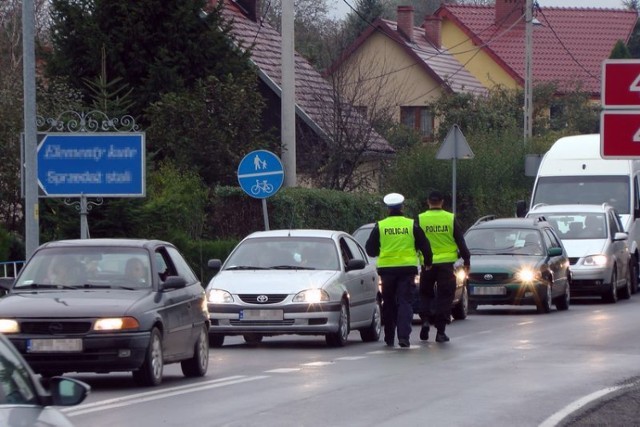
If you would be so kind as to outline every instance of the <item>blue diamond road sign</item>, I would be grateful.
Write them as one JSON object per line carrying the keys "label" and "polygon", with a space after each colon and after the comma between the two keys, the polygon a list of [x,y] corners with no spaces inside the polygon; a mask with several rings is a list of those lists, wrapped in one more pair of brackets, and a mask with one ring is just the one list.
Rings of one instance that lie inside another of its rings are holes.
{"label": "blue diamond road sign", "polygon": [[79,197],[83,195],[87,197],[145,197],[145,150],[144,133],[79,133],[48,133],[38,134],[39,142],[37,156],[37,177],[42,197]]}
{"label": "blue diamond road sign", "polygon": [[268,198],[276,193],[282,186],[284,179],[284,172],[282,164],[280,160],[274,153],[264,150],[256,150],[246,155],[241,161],[238,167],[238,180],[241,187],[245,193],[252,197],[260,199]]}

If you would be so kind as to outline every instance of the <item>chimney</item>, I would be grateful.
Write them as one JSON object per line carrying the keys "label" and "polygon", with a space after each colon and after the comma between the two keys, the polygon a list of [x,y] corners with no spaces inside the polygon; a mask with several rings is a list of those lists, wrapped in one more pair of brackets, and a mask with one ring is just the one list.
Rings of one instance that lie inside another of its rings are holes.
{"label": "chimney", "polygon": [[413,6],[397,6],[397,28],[400,33],[411,42],[413,42],[414,14],[414,10]]}
{"label": "chimney", "polygon": [[425,32],[425,36],[437,49],[441,49],[441,32],[442,18],[434,15],[426,16],[422,25]]}
{"label": "chimney", "polygon": [[246,13],[248,18],[255,22],[258,22],[259,12],[259,6],[260,8],[259,0],[236,0],[236,2]]}
{"label": "chimney", "polygon": [[523,16],[525,12],[526,0],[496,0],[495,5],[495,25],[499,27],[509,27],[515,22],[520,19],[521,22],[524,26],[524,20]]}

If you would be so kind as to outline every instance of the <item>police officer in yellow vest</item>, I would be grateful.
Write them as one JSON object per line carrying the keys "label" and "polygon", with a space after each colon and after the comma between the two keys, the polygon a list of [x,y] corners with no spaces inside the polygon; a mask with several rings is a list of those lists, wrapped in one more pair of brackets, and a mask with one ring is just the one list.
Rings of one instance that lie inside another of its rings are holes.
{"label": "police officer in yellow vest", "polygon": [[450,341],[445,332],[446,326],[449,321],[456,287],[456,279],[454,269],[454,264],[461,256],[467,273],[470,265],[470,254],[465,242],[463,231],[452,213],[446,211],[442,208],[444,200],[443,194],[438,191],[434,191],[429,194],[428,201],[429,209],[419,215],[419,225],[429,240],[433,254],[432,268],[421,272],[420,281],[420,316],[423,323],[420,333],[420,340],[429,340],[429,325],[434,325],[437,331],[435,340],[440,343]]}
{"label": "police officer in yellow vest", "polygon": [[430,246],[423,232],[415,221],[404,216],[402,210],[404,198],[400,193],[389,193],[383,199],[389,210],[389,216],[385,219],[378,222],[372,231],[365,245],[366,250],[369,256],[378,257],[377,265],[382,285],[383,315],[386,346],[394,347],[396,329],[400,347],[410,347],[410,336],[412,328],[413,310],[412,304],[414,279],[418,271],[418,260],[417,249],[423,254],[423,266],[430,266],[432,256]]}

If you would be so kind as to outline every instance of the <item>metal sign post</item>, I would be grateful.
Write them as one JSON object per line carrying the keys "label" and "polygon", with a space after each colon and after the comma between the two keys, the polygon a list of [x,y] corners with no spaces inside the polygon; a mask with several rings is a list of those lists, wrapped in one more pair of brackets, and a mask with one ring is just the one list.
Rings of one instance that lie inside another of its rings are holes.
{"label": "metal sign post", "polygon": [[284,171],[283,166],[279,158],[271,152],[266,150],[256,150],[246,155],[241,161],[238,167],[238,180],[241,187],[245,193],[254,198],[262,199],[263,214],[265,226],[265,230],[269,230],[269,225],[266,198],[274,195],[281,187],[284,181]]}
{"label": "metal sign post", "polygon": [[456,214],[456,188],[457,170],[456,159],[470,159],[474,158],[474,154],[462,132],[457,124],[454,124],[450,129],[441,147],[436,155],[436,158],[442,160],[447,160],[451,159],[453,161],[452,194],[452,212]]}

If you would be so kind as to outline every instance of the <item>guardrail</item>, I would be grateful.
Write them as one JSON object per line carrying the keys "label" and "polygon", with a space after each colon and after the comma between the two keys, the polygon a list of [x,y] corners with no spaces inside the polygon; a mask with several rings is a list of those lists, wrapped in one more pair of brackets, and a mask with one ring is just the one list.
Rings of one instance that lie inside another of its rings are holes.
{"label": "guardrail", "polygon": [[16,277],[24,265],[26,261],[10,261],[6,262],[0,262],[0,277]]}

